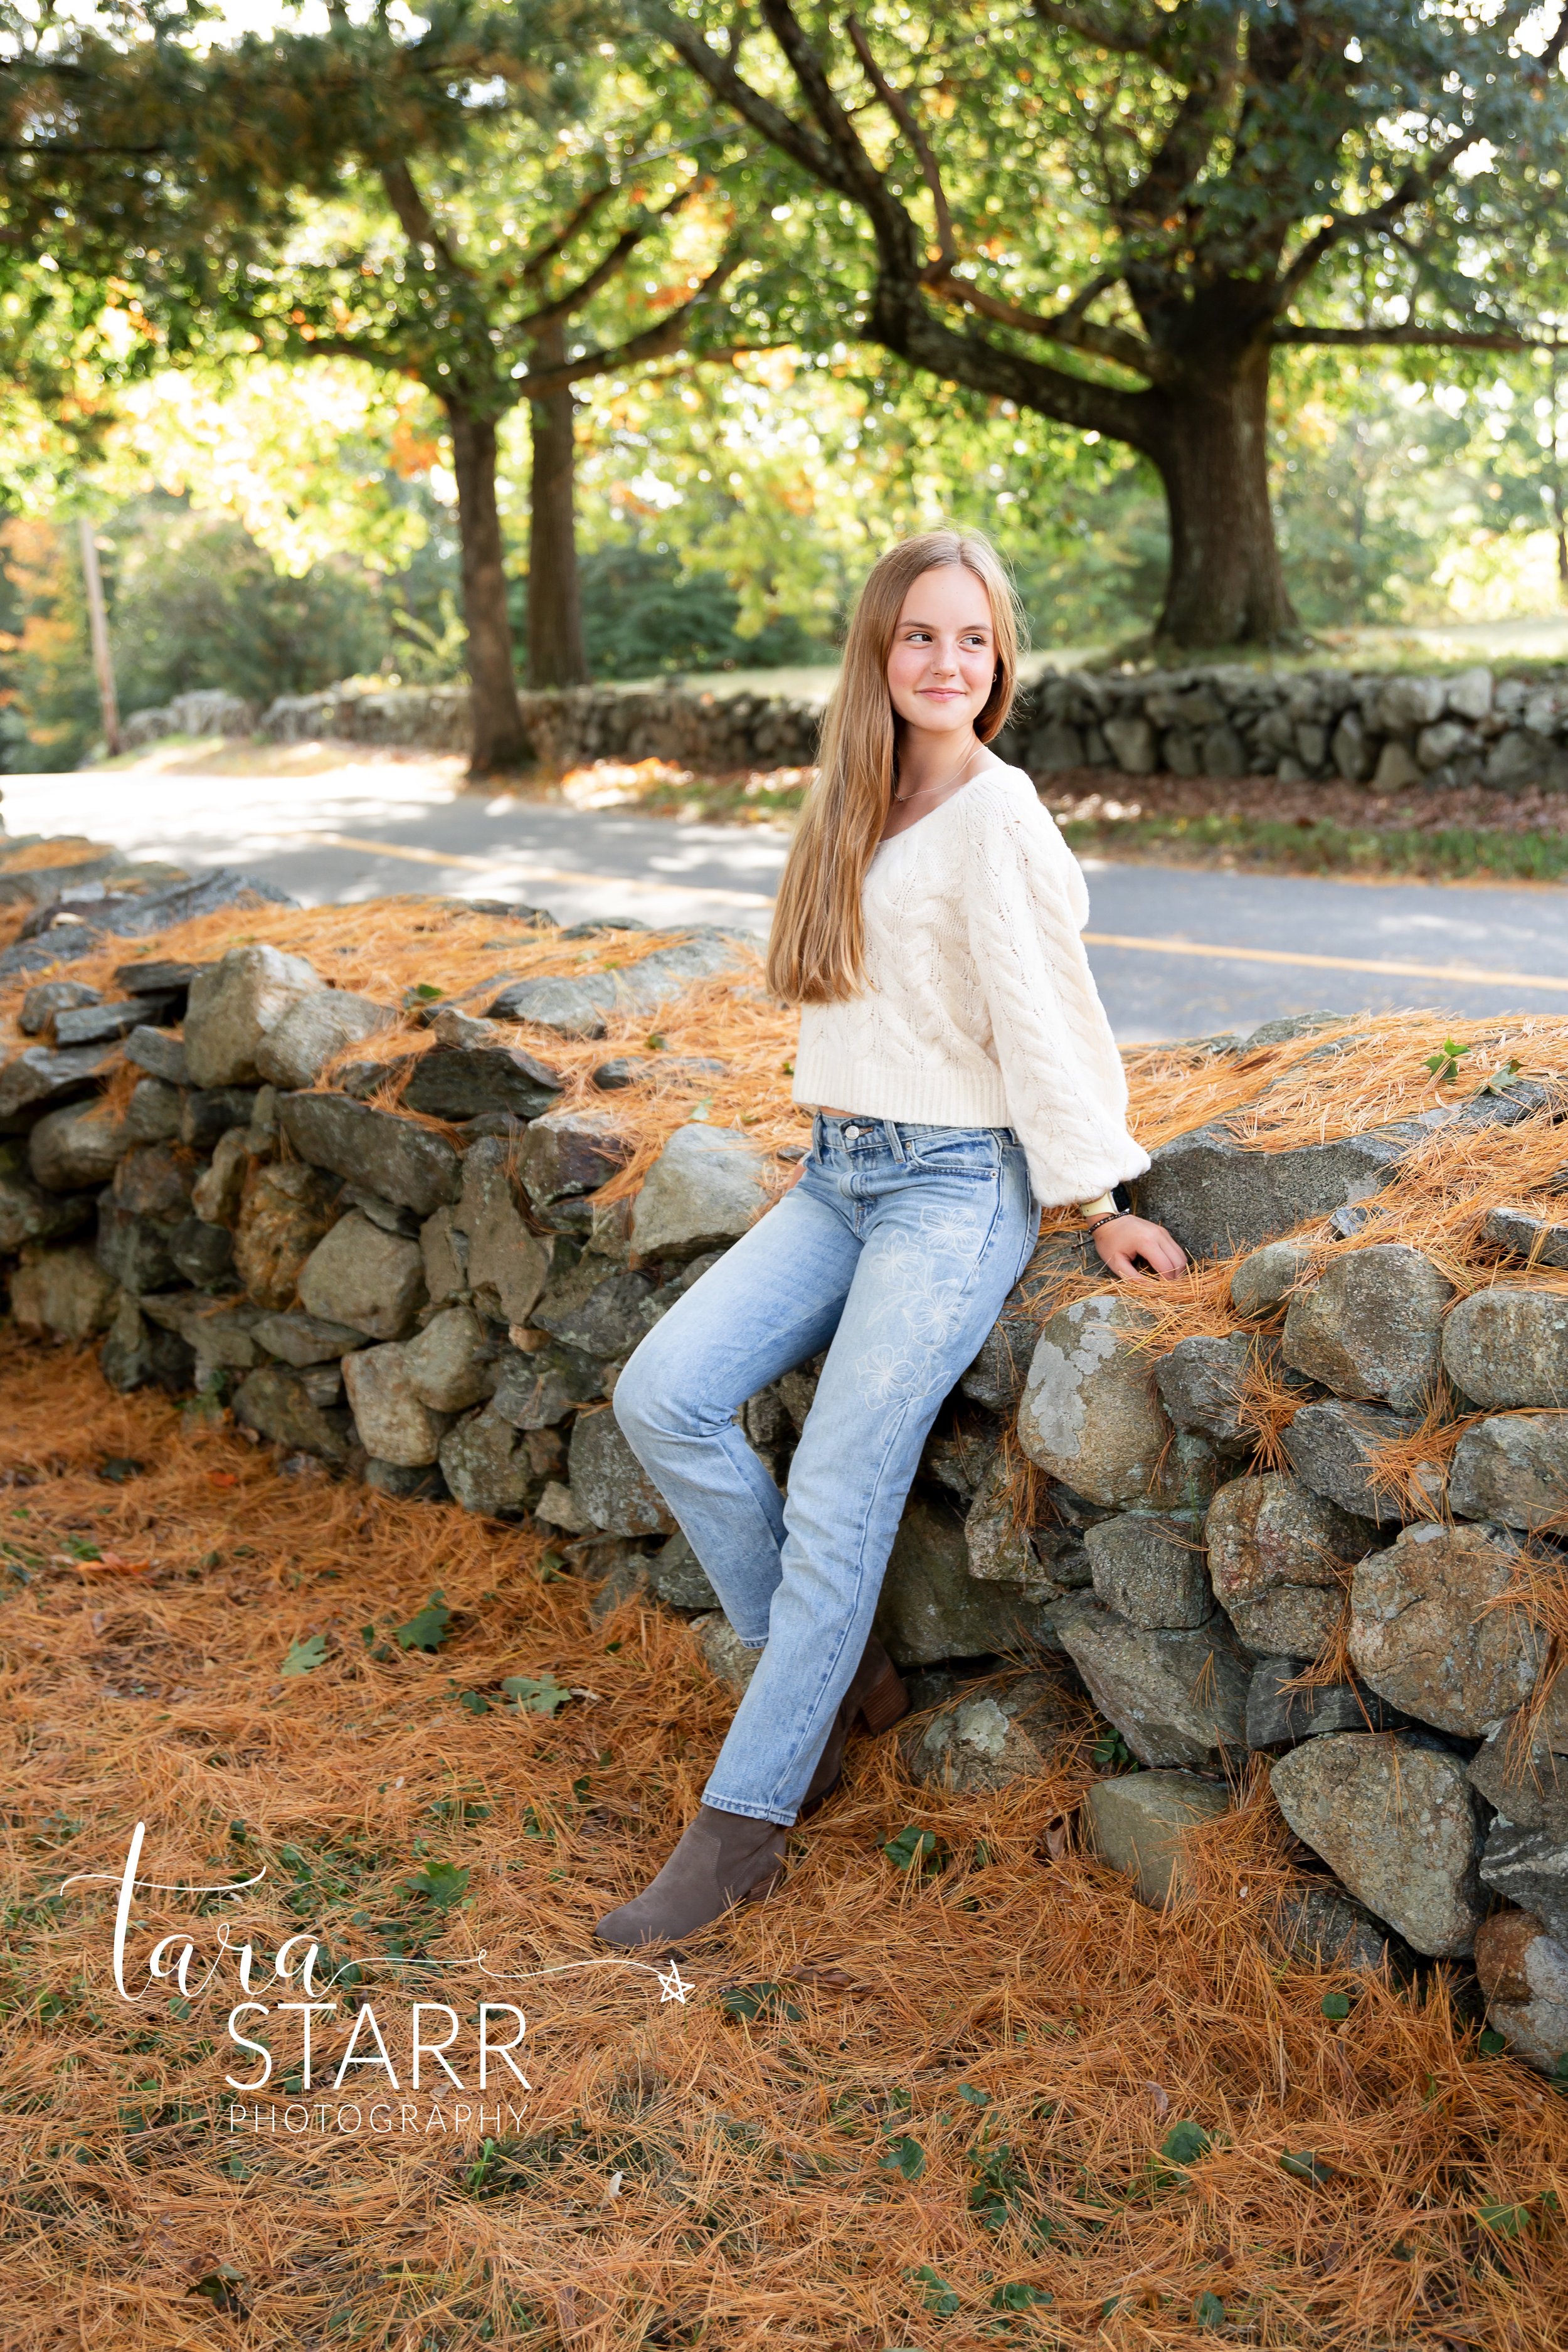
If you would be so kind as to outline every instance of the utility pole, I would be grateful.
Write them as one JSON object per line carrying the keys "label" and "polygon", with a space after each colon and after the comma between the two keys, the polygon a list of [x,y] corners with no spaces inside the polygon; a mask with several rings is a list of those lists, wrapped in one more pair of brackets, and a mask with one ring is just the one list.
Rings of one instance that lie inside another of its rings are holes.
{"label": "utility pole", "polygon": [[89,518],[84,512],[78,516],[83,579],[88,606],[91,644],[106,747],[111,757],[121,750],[121,730],[105,604],[94,529]]}

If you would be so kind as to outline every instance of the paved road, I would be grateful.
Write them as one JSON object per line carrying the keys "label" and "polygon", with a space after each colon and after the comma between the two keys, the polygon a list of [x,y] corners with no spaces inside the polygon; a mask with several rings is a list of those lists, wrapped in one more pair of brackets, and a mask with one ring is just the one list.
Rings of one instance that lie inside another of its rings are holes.
{"label": "paved road", "polygon": [[[563,921],[626,912],[654,926],[707,919],[763,933],[786,844],[780,831],[692,824],[458,791],[455,763],[364,761],[313,773],[231,774],[168,768],[4,779],[4,817],[10,833],[85,831],[136,854],[166,856],[193,867],[229,862],[272,879],[306,902],[351,901],[405,891],[503,898],[547,907]],[[1423,1006],[1482,1017],[1505,1012],[1568,1014],[1568,892],[1549,888],[1363,884],[1116,864],[1090,860],[1090,957],[1118,1036],[1126,1041],[1197,1034],[1321,1006],[1348,1012]]]}

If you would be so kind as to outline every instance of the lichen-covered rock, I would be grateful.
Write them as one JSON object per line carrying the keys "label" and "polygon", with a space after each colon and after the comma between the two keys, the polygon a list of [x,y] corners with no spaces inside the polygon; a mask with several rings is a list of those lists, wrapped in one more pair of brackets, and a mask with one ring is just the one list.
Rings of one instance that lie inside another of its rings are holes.
{"label": "lichen-covered rock", "polygon": [[28,1243],[41,1243],[58,1238],[87,1223],[93,1214],[93,1201],[84,1194],[60,1194],[48,1192],[36,1182],[27,1165],[26,1143],[0,1141],[0,1254],[14,1255]]}
{"label": "lichen-covered rock", "polygon": [[1455,1386],[1474,1404],[1489,1407],[1568,1407],[1568,1296],[1562,1292],[1498,1285],[1463,1300],[1449,1315],[1443,1337],[1443,1364]]}
{"label": "lichen-covered rock", "polygon": [[[1033,1597],[1047,1600],[1089,1581],[1088,1565],[1076,1532],[1052,1525],[1032,1528],[1021,1522],[1011,1489],[1008,1463],[1000,1450],[992,1449],[971,1498],[963,1524],[969,1575],[981,1581],[1026,1588]],[[788,1435],[793,1440],[795,1425],[789,1420]],[[780,1398],[781,1407],[788,1420],[787,1407]]]}
{"label": "lichen-covered rock", "polygon": [[1184,1339],[1154,1364],[1155,1382],[1167,1414],[1179,1430],[1208,1437],[1220,1446],[1230,1449],[1247,1445],[1252,1434],[1241,1417],[1242,1398],[1252,1364],[1252,1343],[1245,1334],[1235,1333],[1222,1336],[1195,1336]]}
{"label": "lichen-covered rock", "polygon": [[632,1246],[644,1258],[686,1260],[724,1246],[748,1230],[766,1203],[761,1158],[752,1143],[738,1131],[693,1121],[677,1129],[649,1170],[633,1207]]}
{"label": "lichen-covered rock", "polygon": [[1227,1750],[1244,1748],[1248,1668],[1220,1617],[1193,1631],[1148,1631],[1104,1607],[1098,1599],[1080,1594],[1055,1605],[1052,1622],[1102,1714],[1113,1724],[1140,1761],[1152,1768],[1217,1769]]}
{"label": "lichen-covered rock", "polygon": [[690,1627],[698,1641],[704,1662],[715,1679],[725,1683],[741,1695],[746,1689],[762,1654],[761,1648],[752,1649],[742,1643],[721,1611],[695,1618]]}
{"label": "lichen-covered rock", "polygon": [[260,1075],[256,1058],[263,1039],[299,999],[324,987],[320,976],[307,960],[260,943],[235,948],[192,980],[184,1024],[185,1062],[192,1084],[209,1088],[257,1082]]}
{"label": "lichen-covered rock", "polygon": [[1185,1484],[1173,1443],[1174,1433],[1158,1397],[1152,1358],[1142,1345],[1153,1318],[1116,1293],[1105,1293],[1063,1307],[1044,1324],[1033,1355],[1018,1418],[1019,1437],[1026,1453],[1051,1476],[1094,1503],[1118,1507],[1143,1500],[1153,1506],[1181,1504]]}
{"label": "lichen-covered rock", "polygon": [[195,1352],[177,1333],[159,1328],[142,1316],[135,1297],[122,1292],[100,1353],[100,1365],[108,1386],[125,1393],[145,1386],[155,1386],[177,1393],[191,1387],[195,1371]]}
{"label": "lichen-covered rock", "polygon": [[1055,1598],[1034,1588],[982,1581],[970,1575],[963,1517],[947,1505],[917,1497],[907,1506],[891,1551],[873,1628],[899,1666],[915,1665],[953,1657],[977,1657],[1017,1651],[1054,1651],[1060,1648],[1051,1627]]}
{"label": "lichen-covered rock", "polygon": [[1497,1521],[1508,1527],[1528,1530],[1560,1523],[1568,1509],[1568,1411],[1493,1416],[1467,1430],[1457,1447],[1449,1472],[1448,1498],[1453,1513],[1467,1519]]}
{"label": "lichen-covered rock", "polygon": [[181,1221],[173,1230],[169,1245],[171,1257],[183,1278],[199,1289],[229,1291],[238,1286],[235,1267],[233,1236],[225,1227],[207,1223],[194,1214]]}
{"label": "lichen-covered rock", "polygon": [[1290,1827],[1376,1916],[1392,1924],[1416,1951],[1435,1958],[1468,1954],[1488,1907],[1477,1869],[1481,1845],[1480,1823],[1460,1758],[1417,1744],[1414,1735],[1338,1734],[1312,1739],[1292,1749],[1270,1768],[1272,1790]]}
{"label": "lichen-covered rock", "polygon": [[1340,1622],[1350,1568],[1375,1541],[1374,1530],[1286,1475],[1269,1474],[1237,1480],[1218,1491],[1209,1507],[1205,1528],[1210,1573],[1216,1597],[1247,1647],[1258,1654],[1316,1656],[1332,1636]]}
{"label": "lichen-covered rock", "polygon": [[39,1046],[27,1048],[0,1067],[0,1128],[11,1131],[30,1125],[38,1115],[89,1093],[108,1072],[111,1051],[104,1046],[56,1049]]}
{"label": "lichen-covered rock", "polygon": [[1568,1805],[1552,1801],[1542,1806],[1542,1818],[1532,1827],[1497,1816],[1489,1828],[1479,1866],[1479,1876],[1485,1887],[1540,1916],[1551,1935],[1568,1942]]}
{"label": "lichen-covered rock", "polygon": [[530,1321],[574,1349],[604,1361],[627,1357],[649,1329],[655,1318],[646,1310],[656,1290],[653,1277],[646,1272],[617,1269],[590,1249],[568,1270],[550,1281],[532,1311]]}
{"label": "lichen-covered rock", "polygon": [[124,1115],[125,1133],[132,1143],[171,1142],[180,1136],[184,1098],[179,1086],[150,1076],[136,1083]]}
{"label": "lichen-covered rock", "polygon": [[138,1146],[121,1156],[114,1170],[110,1194],[116,1207],[140,1218],[177,1221],[189,1212],[195,1173],[187,1160],[167,1146]]}
{"label": "lichen-covered rock", "polygon": [[[211,1161],[194,1182],[191,1198],[192,1213],[205,1222],[233,1230],[238,1222],[247,1180],[255,1160],[270,1155],[270,1139],[250,1127],[228,1129],[215,1145]],[[133,1107],[146,1087],[159,1082],[144,1080],[133,1098]],[[334,1198],[338,1188],[334,1183],[327,1188]]]}
{"label": "lichen-covered rock", "polygon": [[236,1392],[231,1406],[236,1420],[290,1452],[303,1452],[333,1463],[346,1463],[350,1449],[345,1415],[323,1408],[313,1402],[301,1374],[273,1362],[251,1371]]}
{"label": "lichen-covered rock", "polygon": [[1408,1977],[1415,1958],[1409,1947],[1365,1907],[1336,1886],[1301,1880],[1279,1897],[1270,1924],[1287,1953],[1302,1965],[1323,1969],[1346,1969],[1376,1974],[1386,1967],[1399,1977]]}
{"label": "lichen-covered rock", "polygon": [[240,1190],[234,1227],[234,1258],[237,1278],[249,1298],[260,1307],[280,1310],[292,1307],[304,1264],[338,1219],[336,1181],[304,1163],[260,1164],[242,1147],[237,1147],[225,1170],[225,1188],[214,1186],[209,1206],[226,1207],[230,1172],[238,1171]]}
{"label": "lichen-covered rock", "polygon": [[402,1358],[408,1384],[415,1396],[434,1413],[452,1414],[478,1403],[491,1391],[496,1377],[495,1351],[482,1323],[470,1307],[459,1305],[440,1309],[415,1337],[403,1344]]}
{"label": "lichen-covered rock", "polygon": [[1248,1255],[1234,1271],[1229,1286],[1231,1304],[1243,1316],[1257,1317],[1268,1313],[1285,1300],[1311,1270],[1311,1252],[1308,1244],[1283,1240],[1268,1244]]}
{"label": "lichen-covered rock", "polygon": [[1518,1609],[1495,1606],[1510,1585],[1519,1547],[1500,1528],[1426,1523],[1405,1528],[1389,1549],[1366,1555],[1355,1569],[1351,1592],[1350,1657],[1371,1687],[1416,1719],[1466,1738],[1482,1737],[1526,1700],[1535,1685],[1546,1651],[1546,1636]]}
{"label": "lichen-covered rock", "polygon": [[683,1611],[710,1612],[721,1608],[717,1593],[683,1533],[678,1532],[647,1558],[647,1588],[668,1607]]}
{"label": "lichen-covered rock", "polygon": [[442,1306],[468,1296],[468,1236],[454,1225],[455,1207],[444,1205],[420,1225],[419,1234],[427,1293],[433,1305]]}
{"label": "lichen-covered rock", "polygon": [[92,1252],[83,1245],[48,1250],[29,1248],[10,1279],[10,1309],[20,1329],[33,1336],[47,1336],[79,1343],[107,1328],[112,1320],[120,1294],[114,1283],[100,1267]]}
{"label": "lichen-covered rock", "polygon": [[287,1090],[313,1087],[330,1061],[350,1045],[356,1044],[389,1026],[397,1016],[388,1008],[351,992],[324,987],[295,999],[258,1041],[253,1058],[261,1078]]}
{"label": "lichen-covered rock", "polygon": [[1398,1728],[1405,1720],[1404,1714],[1369,1688],[1352,1681],[1293,1687],[1312,1663],[1310,1657],[1281,1655],[1258,1659],[1249,1683],[1247,1710],[1247,1744],[1254,1750],[1293,1745],[1305,1738],[1336,1732]]}
{"label": "lichen-covered rock", "polygon": [[532,1120],[517,1150],[517,1164],[527,1195],[540,1209],[599,1188],[624,1162],[630,1149],[612,1112],[563,1110],[547,1112]]}
{"label": "lichen-covered rock", "polygon": [[1203,1538],[1196,1524],[1153,1514],[1127,1512],[1100,1521],[1083,1531],[1095,1593],[1107,1608],[1147,1631],[1196,1629],[1214,1613],[1214,1598],[1205,1570]]}
{"label": "lichen-covered rock", "polygon": [[409,1108],[456,1122],[499,1113],[523,1121],[534,1119],[551,1108],[565,1084],[561,1076],[523,1050],[507,1044],[501,1033],[486,1022],[464,1021],[462,1034],[444,1033],[443,1026],[463,1017],[449,1011],[438,1015],[434,1025],[438,1042],[416,1060],[403,1098]]}
{"label": "lichen-covered rock", "polygon": [[174,1286],[179,1276],[172,1255],[173,1225],[168,1222],[143,1215],[100,1195],[96,1242],[97,1262],[106,1276],[121,1289],[133,1295],[164,1290]]}
{"label": "lichen-covered rock", "polygon": [[424,1296],[423,1263],[417,1243],[385,1232],[356,1209],[339,1221],[311,1252],[301,1269],[299,1281],[299,1301],[309,1314],[363,1331],[373,1339],[394,1340],[408,1335]]}
{"label": "lichen-covered rock", "polygon": [[1568,1268],[1568,1223],[1547,1220],[1516,1208],[1500,1208],[1490,1213],[1484,1223],[1484,1238],[1495,1247],[1542,1266]]}
{"label": "lichen-covered rock", "polygon": [[1475,1945],[1475,1967],[1488,2007],[1489,2024],[1507,2037],[1512,2054],[1549,2076],[1556,2076],[1568,2052],[1568,1943],[1549,1933],[1542,1920],[1531,1911],[1514,1909],[1496,1913],[1479,1929]]}
{"label": "lichen-covered rock", "polygon": [[446,1139],[416,1121],[335,1094],[296,1093],[280,1098],[279,1115],[283,1132],[302,1159],[424,1218],[458,1198],[463,1172],[457,1150]]}
{"label": "lichen-covered rock", "polygon": [[1401,1412],[1419,1412],[1430,1395],[1443,1358],[1443,1315],[1454,1287],[1424,1254],[1396,1243],[1373,1244],[1333,1260],[1312,1287],[1293,1296],[1285,1322],[1281,1352],[1289,1365],[1343,1395],[1363,1402],[1382,1402]]}
{"label": "lichen-covered rock", "polygon": [[549,1244],[527,1226],[509,1163],[508,1146],[499,1138],[487,1138],[474,1144],[464,1158],[460,1197],[452,1213],[451,1229],[463,1236],[467,1248],[467,1281],[480,1313],[512,1327],[527,1323],[548,1278],[552,1263]]}
{"label": "lichen-covered rock", "polygon": [[1093,1783],[1085,1794],[1085,1825],[1092,1849],[1107,1864],[1131,1876],[1138,1901],[1156,1909],[1183,1897],[1190,1872],[1189,1842],[1194,1832],[1231,1811],[1229,1792],[1224,1785],[1184,1771],[1161,1769],[1116,1776]]}
{"label": "lichen-covered rock", "polygon": [[627,1538],[672,1531],[675,1523],[662,1499],[637,1460],[610,1409],[580,1412],[573,1427],[569,1455],[569,1481],[573,1494],[595,1526],[607,1534]]}
{"label": "lichen-covered rock", "polygon": [[68,1192],[100,1186],[110,1181],[119,1161],[135,1140],[124,1117],[116,1115],[103,1097],[96,1097],[47,1113],[34,1127],[28,1139],[28,1163],[36,1181],[48,1191]]}
{"label": "lichen-covered rock", "polygon": [[903,1766],[917,1783],[965,1795],[995,1791],[1021,1780],[1044,1779],[1059,1768],[1063,1748],[1081,1733],[1081,1719],[1064,1703],[1059,1686],[1045,1675],[992,1676],[968,1685],[962,1696],[923,1721],[913,1724],[900,1738]]}
{"label": "lichen-covered rock", "polygon": [[414,1389],[404,1347],[388,1344],[359,1350],[342,1359],[343,1382],[362,1444],[372,1456],[406,1468],[426,1467],[437,1460],[442,1438],[450,1424],[450,1413],[433,1410]]}
{"label": "lichen-covered rock", "polygon": [[605,1369],[595,1359],[560,1341],[536,1350],[508,1349],[499,1360],[493,1409],[520,1430],[539,1430],[557,1426],[578,1406],[605,1395]]}
{"label": "lichen-covered rock", "polygon": [[1280,1151],[1261,1152],[1237,1142],[1219,1121],[1173,1139],[1152,1152],[1151,1168],[1131,1188],[1139,1213],[1166,1225],[1190,1254],[1200,1258],[1223,1257],[1242,1247],[1254,1250],[1350,1202],[1366,1198],[1389,1179],[1414,1139],[1408,1135],[1377,1132]]}
{"label": "lichen-covered rock", "polygon": [[1376,1478],[1375,1464],[1378,1452],[1415,1435],[1420,1425],[1416,1417],[1399,1415],[1384,1407],[1333,1400],[1306,1405],[1297,1413],[1283,1433],[1283,1444],[1300,1483],[1352,1516],[1379,1522],[1398,1522],[1405,1515],[1396,1495]]}
{"label": "lichen-covered rock", "polygon": [[465,1509],[486,1516],[514,1519],[531,1507],[542,1491],[545,1478],[534,1466],[523,1434],[488,1406],[450,1427],[440,1444],[440,1467],[455,1500]]}
{"label": "lichen-covered rock", "polygon": [[1470,1782],[1508,1821],[1527,1828],[1541,1828],[1559,1813],[1568,1819],[1568,1675],[1557,1674],[1542,1705],[1531,1702],[1497,1726],[1470,1761]]}
{"label": "lichen-covered rock", "polygon": [[300,1311],[266,1313],[259,1317],[254,1328],[258,1343],[268,1353],[298,1370],[335,1360],[365,1345],[365,1335],[350,1328],[319,1318]]}

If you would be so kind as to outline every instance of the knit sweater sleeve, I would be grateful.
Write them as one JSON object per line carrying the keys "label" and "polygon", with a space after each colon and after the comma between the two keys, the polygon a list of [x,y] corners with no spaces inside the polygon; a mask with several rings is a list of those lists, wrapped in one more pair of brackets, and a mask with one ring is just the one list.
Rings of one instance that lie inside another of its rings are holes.
{"label": "knit sweater sleeve", "polygon": [[1127,1130],[1127,1077],[1079,936],[1089,911],[1082,871],[1026,775],[1011,769],[989,772],[966,787],[965,898],[970,948],[989,1015],[1010,1118],[1024,1145],[1036,1199],[1047,1207],[1089,1199],[1147,1169],[1150,1158]]}

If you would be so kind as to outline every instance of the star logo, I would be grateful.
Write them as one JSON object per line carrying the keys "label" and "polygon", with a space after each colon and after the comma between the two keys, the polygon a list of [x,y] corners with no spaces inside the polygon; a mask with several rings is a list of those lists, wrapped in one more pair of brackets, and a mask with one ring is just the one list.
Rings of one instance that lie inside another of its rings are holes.
{"label": "star logo", "polygon": [[683,2005],[696,1987],[684,1981],[680,1974],[678,1962],[672,1961],[668,1970],[658,1970],[661,1990],[661,2003],[673,2000]]}

